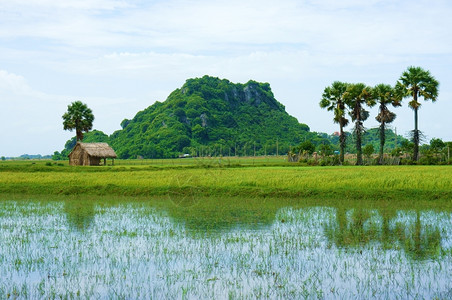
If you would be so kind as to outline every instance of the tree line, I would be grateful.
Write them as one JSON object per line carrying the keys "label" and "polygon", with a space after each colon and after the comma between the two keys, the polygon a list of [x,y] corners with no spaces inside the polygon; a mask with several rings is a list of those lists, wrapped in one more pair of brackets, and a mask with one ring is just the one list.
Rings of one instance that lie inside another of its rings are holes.
{"label": "tree line", "polygon": [[365,109],[378,105],[378,114],[374,117],[380,124],[379,129],[380,143],[378,163],[383,165],[383,151],[385,143],[385,133],[388,125],[395,120],[396,114],[389,109],[390,106],[397,107],[401,106],[404,99],[409,98],[408,106],[414,111],[414,130],[412,131],[413,149],[413,161],[419,161],[419,155],[420,132],[418,128],[418,111],[421,105],[419,101],[421,97],[426,101],[436,101],[438,96],[439,83],[430,72],[419,67],[410,66],[402,74],[394,86],[382,83],[372,87],[362,83],[348,83],[337,81],[333,82],[332,85],[325,88],[320,103],[320,107],[333,112],[333,122],[339,124],[339,138],[340,150],[339,161],[343,165],[346,146],[347,136],[344,129],[350,122],[348,115],[353,123],[353,132],[355,139],[357,154],[357,165],[363,165],[362,138],[364,130],[364,123],[369,117],[369,111]]}

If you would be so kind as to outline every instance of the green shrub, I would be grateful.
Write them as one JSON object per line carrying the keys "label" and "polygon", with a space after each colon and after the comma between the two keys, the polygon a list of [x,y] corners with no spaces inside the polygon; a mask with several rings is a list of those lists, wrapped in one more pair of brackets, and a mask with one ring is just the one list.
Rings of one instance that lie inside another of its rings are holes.
{"label": "green shrub", "polygon": [[415,165],[417,164],[416,161],[406,158],[402,158],[400,162],[401,165]]}

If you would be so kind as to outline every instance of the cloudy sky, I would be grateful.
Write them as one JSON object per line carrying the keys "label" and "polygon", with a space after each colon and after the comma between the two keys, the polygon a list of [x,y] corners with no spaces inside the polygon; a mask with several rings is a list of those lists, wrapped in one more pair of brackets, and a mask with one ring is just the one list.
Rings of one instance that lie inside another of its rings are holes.
{"label": "cloudy sky", "polygon": [[[17,156],[23,154],[51,154],[62,149],[65,142],[76,133],[63,130],[61,117],[71,102],[81,100],[93,110],[95,117],[94,127],[109,134],[120,128],[120,122],[157,101],[164,101],[171,91],[182,86],[186,79],[210,75],[243,83],[250,79],[270,83],[277,100],[284,104],[288,113],[310,126],[311,130],[331,133],[337,130],[330,112],[320,109],[318,105],[323,89],[334,81],[363,82],[372,85],[383,83],[394,84],[408,65],[420,66],[430,71],[441,84],[437,103],[426,102],[420,109],[420,128],[429,139],[436,137],[452,141],[452,33],[452,2],[448,0],[340,0],[219,0],[62,0],[0,0],[0,156]],[[393,125],[402,136],[413,128],[413,112],[405,105],[395,110],[398,116]],[[369,128],[376,127],[373,115],[364,125]]]}

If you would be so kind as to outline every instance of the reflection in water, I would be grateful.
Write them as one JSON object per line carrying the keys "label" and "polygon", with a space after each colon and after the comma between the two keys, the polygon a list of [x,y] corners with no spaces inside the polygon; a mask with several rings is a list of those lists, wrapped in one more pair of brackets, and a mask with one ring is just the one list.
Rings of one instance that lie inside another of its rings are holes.
{"label": "reflection in water", "polygon": [[248,230],[263,228],[271,225],[275,218],[276,213],[282,206],[275,202],[267,202],[260,199],[244,199],[240,198],[223,200],[215,198],[206,198],[196,201],[192,200],[188,206],[186,199],[183,203],[186,205],[179,205],[179,202],[174,201],[166,207],[167,212],[174,222],[183,224],[186,229],[194,233],[202,233],[223,232],[235,229],[241,229]]}
{"label": "reflection in water", "polygon": [[439,228],[430,226],[430,225],[421,222],[421,212],[416,211],[416,216],[414,224],[405,224],[398,223],[396,229],[399,240],[405,250],[412,258],[416,259],[435,258],[441,251],[441,236]]}
{"label": "reflection in water", "polygon": [[64,201],[64,210],[68,224],[72,228],[78,231],[83,232],[89,228],[94,219],[95,215],[95,211],[94,202],[86,200],[78,199],[72,199]]}
{"label": "reflection in water", "polygon": [[0,201],[0,295],[9,295],[13,298],[98,298],[102,299],[115,298],[233,299],[292,299],[315,298],[323,299],[374,298],[392,299],[423,298],[451,299],[452,265],[452,214],[448,211],[435,211],[431,209],[404,209],[352,203],[339,207],[337,201],[321,204],[279,199],[200,199],[190,202],[165,199],[154,199],[150,201],[119,199],[88,199],[72,200],[64,199],[50,202],[27,200],[22,202]]}
{"label": "reflection in water", "polygon": [[408,255],[414,259],[431,259],[438,255],[441,251],[441,239],[440,228],[432,226],[421,221],[421,213],[418,209],[415,213],[411,212],[400,212],[398,215],[396,210],[382,209],[372,209],[355,208],[351,209],[337,208],[336,213],[336,222],[329,225],[325,226],[325,233],[329,241],[342,248],[351,247],[363,247],[372,243],[379,243],[384,249],[399,248],[403,248]]}
{"label": "reflection in water", "polygon": [[[360,248],[377,243],[384,249],[403,249],[413,259],[425,259],[432,258],[441,253],[441,238],[440,229],[422,221],[422,211],[399,211],[385,207],[380,209],[372,208],[353,208],[335,207],[336,212],[332,220],[324,220],[324,233],[329,242],[341,248],[353,247]],[[255,230],[267,228],[276,222],[286,222],[276,218],[277,212],[288,205],[283,201],[252,199],[230,199],[206,198],[195,200],[190,198],[160,203],[158,208],[166,211],[173,223],[181,225],[187,230],[194,234],[225,233],[231,230]],[[68,224],[72,228],[78,231],[83,232],[91,226],[95,216],[95,201],[77,199],[64,201],[64,210]],[[154,214],[154,202],[148,202],[149,208],[143,211],[144,214]],[[306,209],[310,206],[298,205],[298,209]],[[105,209],[109,204],[103,203],[102,205]]]}

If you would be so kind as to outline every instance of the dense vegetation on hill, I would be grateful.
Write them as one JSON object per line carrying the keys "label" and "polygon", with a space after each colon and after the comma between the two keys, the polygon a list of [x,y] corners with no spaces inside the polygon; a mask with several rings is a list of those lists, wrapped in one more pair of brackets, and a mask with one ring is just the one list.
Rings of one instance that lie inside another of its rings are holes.
{"label": "dense vegetation on hill", "polygon": [[[121,122],[122,129],[115,132],[110,136],[96,130],[85,134],[83,142],[109,142],[120,158],[162,158],[175,157],[185,153],[196,156],[217,155],[263,155],[286,154],[290,148],[308,140],[318,149],[322,144],[331,145],[331,150],[338,150],[338,136],[311,132],[308,126],[300,123],[286,112],[284,106],[275,99],[269,84],[250,81],[244,84],[236,84],[224,79],[205,76],[201,78],[188,79],[182,87],[172,92],[164,102],[157,102],[142,111],[138,112],[132,120],[126,119]],[[372,143],[378,150],[378,134],[371,129],[364,137],[364,143]],[[63,153],[56,153],[55,157],[65,158],[76,142],[75,137],[66,143]],[[389,130],[387,148],[394,148],[395,135]],[[347,152],[355,152],[350,135]]]}
{"label": "dense vegetation on hill", "polygon": [[196,154],[226,154],[239,152],[241,155],[254,154],[254,149],[261,154],[273,154],[280,150],[287,151],[290,145],[296,145],[306,138],[315,139],[316,135],[309,132],[309,126],[300,123],[286,112],[283,105],[276,101],[268,83],[260,83],[253,81],[243,84],[234,84],[228,81],[212,77],[205,76],[201,78],[187,80],[183,86],[170,94],[166,101],[162,103],[158,102],[140,112],[131,120],[125,120],[121,123],[122,129],[112,134],[111,143],[120,157],[125,158],[140,156],[149,158],[162,157],[172,157],[181,153]]}

